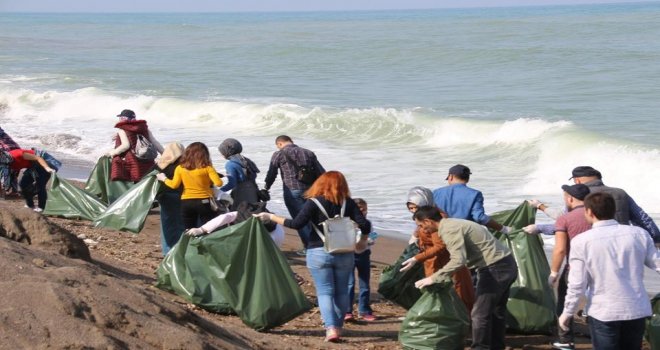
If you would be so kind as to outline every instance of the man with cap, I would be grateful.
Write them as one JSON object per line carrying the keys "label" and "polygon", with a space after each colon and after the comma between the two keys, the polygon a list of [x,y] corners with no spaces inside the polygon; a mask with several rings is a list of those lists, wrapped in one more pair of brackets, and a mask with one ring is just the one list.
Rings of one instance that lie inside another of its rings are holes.
{"label": "man with cap", "polygon": [[105,156],[112,157],[111,176],[111,180],[116,181],[128,181],[137,182],[154,167],[154,161],[144,161],[137,158],[134,153],[137,142],[138,135],[145,137],[154,145],[159,154],[162,154],[164,150],[162,145],[157,141],[150,131],[145,120],[137,120],[135,114],[132,110],[126,109],[116,116],[121,119],[115,126],[118,130],[114,138],[115,146],[113,150],[106,152]]}
{"label": "man with cap", "polygon": [[436,206],[448,214],[449,218],[455,218],[469,220],[486,226],[497,231],[507,234],[511,231],[510,227],[501,225],[492,219],[485,213],[483,205],[484,198],[481,192],[467,186],[471,174],[470,170],[466,165],[458,164],[451,167],[446,178],[449,186],[442,187],[433,191],[433,196]]}
{"label": "man with cap", "polygon": [[[557,315],[562,315],[567,288],[567,281],[569,269],[567,264],[563,272],[560,276],[559,271],[562,265],[568,256],[570,251],[570,242],[574,237],[592,228],[591,224],[586,220],[583,200],[590,192],[588,186],[581,184],[576,184],[571,186],[565,185],[562,186],[564,200],[567,212],[563,215],[559,216],[555,224],[555,243],[552,256],[551,269],[551,273],[548,279],[551,289],[558,283],[557,298]],[[571,318],[568,329],[559,329],[558,333],[559,339],[551,344],[554,349],[574,349],[573,322]]]}
{"label": "man with cap", "polygon": [[597,170],[590,166],[579,166],[573,169],[571,178],[577,184],[583,184],[589,187],[591,193],[604,192],[610,194],[614,198],[616,206],[615,220],[623,225],[628,225],[632,224],[640,227],[646,230],[651,236],[656,244],[660,243],[660,230],[649,215],[641,208],[636,203],[623,189],[607,186],[603,183],[601,173]]}

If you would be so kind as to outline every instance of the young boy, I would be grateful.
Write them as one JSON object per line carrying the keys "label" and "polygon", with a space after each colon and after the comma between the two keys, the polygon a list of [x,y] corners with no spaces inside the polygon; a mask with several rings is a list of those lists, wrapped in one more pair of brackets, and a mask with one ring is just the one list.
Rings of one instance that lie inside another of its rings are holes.
{"label": "young boy", "polygon": [[[375,321],[376,319],[370,306],[370,287],[369,283],[370,277],[370,258],[371,252],[369,247],[361,252],[355,251],[355,267],[357,271],[359,282],[358,311],[358,317],[366,321]],[[350,308],[343,320],[350,321],[354,320],[352,310],[355,294],[354,288],[355,286],[355,275],[353,272],[349,278],[349,282]],[[366,218],[368,210],[366,201],[360,198],[355,198],[354,200],[361,212]],[[376,232],[371,232],[369,236],[369,246],[373,245],[377,234]]]}

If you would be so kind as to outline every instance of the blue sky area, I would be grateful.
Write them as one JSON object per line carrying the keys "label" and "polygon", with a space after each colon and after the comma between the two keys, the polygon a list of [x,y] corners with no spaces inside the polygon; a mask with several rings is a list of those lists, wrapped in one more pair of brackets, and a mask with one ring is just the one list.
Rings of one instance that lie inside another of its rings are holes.
{"label": "blue sky area", "polygon": [[570,5],[604,3],[628,3],[640,1],[612,0],[491,0],[359,0],[334,0],[330,1],[306,0],[194,0],[117,0],[113,1],[103,0],[0,0],[0,12],[262,12],[285,11],[343,11],[366,10],[411,9],[444,8],[497,7],[551,5]]}

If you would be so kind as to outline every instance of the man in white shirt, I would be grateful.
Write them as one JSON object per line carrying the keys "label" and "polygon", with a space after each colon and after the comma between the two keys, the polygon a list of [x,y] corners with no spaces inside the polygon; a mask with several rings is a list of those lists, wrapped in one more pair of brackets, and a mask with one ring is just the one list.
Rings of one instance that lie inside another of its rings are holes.
{"label": "man in white shirt", "polygon": [[571,267],[568,279],[568,288],[563,311],[559,319],[559,327],[567,330],[570,319],[577,310],[579,298],[586,292],[587,302],[586,309],[593,347],[598,350],[607,349],[641,349],[646,317],[651,316],[652,311],[648,295],[643,284],[643,270],[645,265],[658,271],[654,262],[656,250],[650,235],[640,227],[619,224],[614,218],[616,210],[614,198],[608,192],[590,193],[584,200],[586,220],[591,222],[593,228],[577,236],[572,240],[569,261]]}

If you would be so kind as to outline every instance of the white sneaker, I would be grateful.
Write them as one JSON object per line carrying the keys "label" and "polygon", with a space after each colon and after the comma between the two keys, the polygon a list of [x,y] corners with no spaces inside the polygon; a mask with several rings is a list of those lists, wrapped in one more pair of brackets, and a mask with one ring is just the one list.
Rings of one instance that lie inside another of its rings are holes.
{"label": "white sneaker", "polygon": [[39,207],[37,207],[33,209],[35,212],[40,213],[44,210]]}

